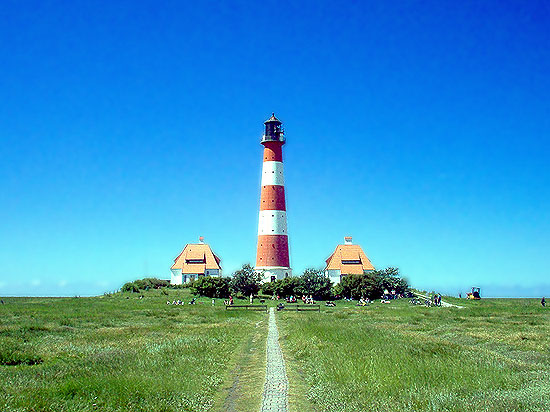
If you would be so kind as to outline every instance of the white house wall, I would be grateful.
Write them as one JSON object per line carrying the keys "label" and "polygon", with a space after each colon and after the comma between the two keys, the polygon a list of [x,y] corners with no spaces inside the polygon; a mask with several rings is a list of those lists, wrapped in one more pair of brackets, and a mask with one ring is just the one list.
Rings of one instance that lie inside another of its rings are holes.
{"label": "white house wall", "polygon": [[340,274],[341,274],[339,269],[330,269],[332,270],[327,270],[325,271],[325,275],[328,276],[331,281],[334,285],[340,283]]}
{"label": "white house wall", "polygon": [[181,285],[182,283],[182,278],[181,269],[171,269],[172,274],[171,275],[171,279],[170,284],[175,285]]}

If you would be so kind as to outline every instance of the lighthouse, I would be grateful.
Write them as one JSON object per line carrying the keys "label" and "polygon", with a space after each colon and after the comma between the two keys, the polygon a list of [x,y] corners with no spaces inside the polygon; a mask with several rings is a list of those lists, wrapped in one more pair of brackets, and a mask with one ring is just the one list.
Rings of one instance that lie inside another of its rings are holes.
{"label": "lighthouse", "polygon": [[264,146],[261,185],[261,190],[256,264],[255,269],[264,274],[264,283],[292,276],[290,265],[285,196],[282,147],[285,143],[284,133],[279,120],[273,114],[265,123],[265,131],[260,143]]}

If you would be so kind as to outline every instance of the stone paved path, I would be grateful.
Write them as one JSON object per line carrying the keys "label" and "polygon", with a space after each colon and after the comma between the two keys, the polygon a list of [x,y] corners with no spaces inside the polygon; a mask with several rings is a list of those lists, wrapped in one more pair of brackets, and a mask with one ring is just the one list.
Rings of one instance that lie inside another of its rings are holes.
{"label": "stone paved path", "polygon": [[260,412],[288,412],[288,401],[287,397],[288,389],[288,382],[283,355],[279,343],[279,336],[275,317],[274,308],[270,308],[267,344],[266,378],[264,388],[262,406]]}

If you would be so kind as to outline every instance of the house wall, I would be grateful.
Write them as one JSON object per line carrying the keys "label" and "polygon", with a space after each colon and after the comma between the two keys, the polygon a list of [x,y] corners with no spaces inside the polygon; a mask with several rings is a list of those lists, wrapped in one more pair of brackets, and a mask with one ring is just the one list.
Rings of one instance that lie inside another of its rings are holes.
{"label": "house wall", "polygon": [[171,269],[171,277],[170,284],[175,285],[181,285],[182,283],[182,278],[181,269]]}
{"label": "house wall", "polygon": [[194,279],[196,279],[200,276],[221,276],[221,269],[207,269],[203,275],[203,273],[197,274],[182,274],[182,269],[171,269],[172,274],[171,277],[170,284],[175,285],[180,285],[188,282]]}
{"label": "house wall", "polygon": [[335,285],[339,283],[340,283],[341,274],[339,269],[330,269],[332,270],[327,270],[325,271],[325,275],[330,278],[330,279],[334,286]]}

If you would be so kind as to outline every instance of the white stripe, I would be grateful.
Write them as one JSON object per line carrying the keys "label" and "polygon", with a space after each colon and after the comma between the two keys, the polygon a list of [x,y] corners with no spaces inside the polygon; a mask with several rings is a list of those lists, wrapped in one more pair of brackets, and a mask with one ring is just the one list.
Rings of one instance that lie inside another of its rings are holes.
{"label": "white stripe", "polygon": [[284,186],[284,182],[283,163],[275,161],[268,161],[263,163],[261,186],[270,185],[277,185]]}
{"label": "white stripe", "polygon": [[285,211],[269,210],[265,210],[259,212],[259,218],[258,235],[287,235],[287,220]]}

